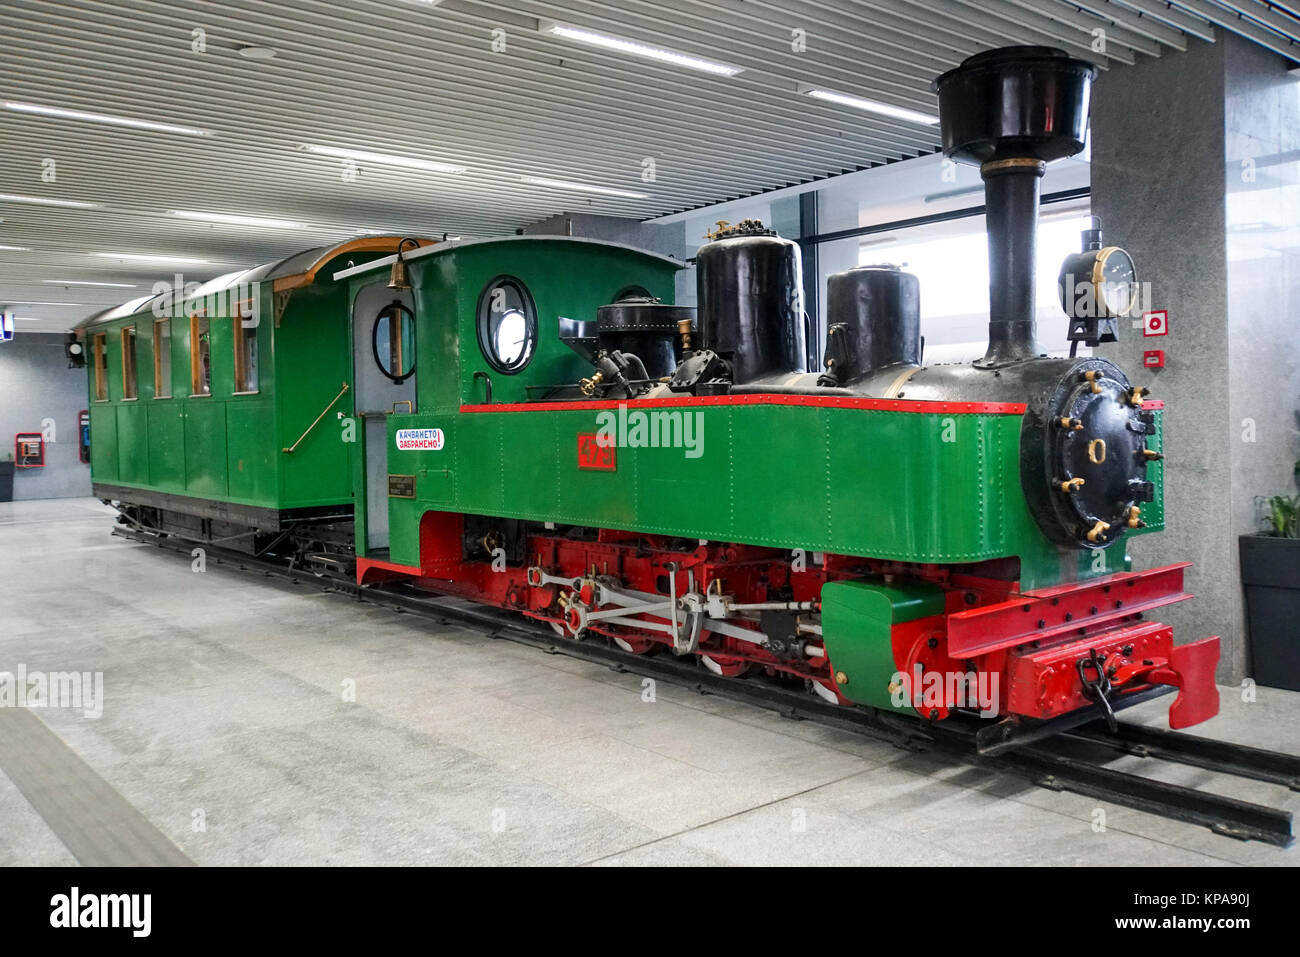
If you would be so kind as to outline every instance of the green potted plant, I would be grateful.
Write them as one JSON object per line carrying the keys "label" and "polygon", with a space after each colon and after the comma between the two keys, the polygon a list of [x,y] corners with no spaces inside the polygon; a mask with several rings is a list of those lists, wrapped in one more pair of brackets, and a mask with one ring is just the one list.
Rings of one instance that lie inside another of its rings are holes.
{"label": "green potted plant", "polygon": [[[1246,606],[1249,658],[1252,677],[1261,685],[1300,691],[1300,495],[1275,495],[1261,501],[1266,531],[1240,536],[1240,565]],[[1296,463],[1296,483],[1300,486],[1300,464]]]}

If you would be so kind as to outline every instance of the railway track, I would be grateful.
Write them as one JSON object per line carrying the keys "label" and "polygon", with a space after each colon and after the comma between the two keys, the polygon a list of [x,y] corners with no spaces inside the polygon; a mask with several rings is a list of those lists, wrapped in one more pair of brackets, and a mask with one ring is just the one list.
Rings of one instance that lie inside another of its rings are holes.
{"label": "railway track", "polygon": [[[1014,775],[1046,789],[1075,793],[1205,827],[1221,835],[1287,847],[1294,842],[1292,813],[1285,809],[1258,804],[1109,767],[1105,762],[1118,754],[1187,765],[1227,776],[1251,779],[1300,791],[1300,757],[1121,721],[1113,735],[1099,719],[1076,715],[1071,728],[1053,724],[1018,737],[988,736],[985,722],[955,718],[936,723],[868,708],[837,706],[766,680],[723,678],[700,667],[693,659],[629,654],[599,639],[559,640],[549,628],[509,612],[417,589],[406,583],[360,586],[344,575],[300,568],[203,544],[210,562],[306,585],[443,623],[454,621],[483,628],[487,636],[528,645],[548,654],[561,654],[605,665],[615,671],[638,674],[778,712],[791,720],[808,720],[889,742],[903,749],[940,752],[969,764]],[[113,535],[185,554],[197,543],[118,526]],[[1128,707],[1169,690],[1155,689],[1125,702]]]}

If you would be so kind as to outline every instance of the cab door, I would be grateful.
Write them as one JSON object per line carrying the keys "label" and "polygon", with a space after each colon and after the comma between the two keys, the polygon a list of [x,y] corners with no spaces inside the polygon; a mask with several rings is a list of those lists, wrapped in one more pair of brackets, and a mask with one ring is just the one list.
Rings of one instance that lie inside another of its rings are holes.
{"label": "cab door", "polygon": [[393,290],[380,282],[361,290],[355,298],[352,314],[352,332],[355,394],[354,407],[360,430],[364,465],[365,552],[369,554],[389,548],[387,419],[395,413],[410,414],[416,411],[415,331],[412,293],[408,290]]}

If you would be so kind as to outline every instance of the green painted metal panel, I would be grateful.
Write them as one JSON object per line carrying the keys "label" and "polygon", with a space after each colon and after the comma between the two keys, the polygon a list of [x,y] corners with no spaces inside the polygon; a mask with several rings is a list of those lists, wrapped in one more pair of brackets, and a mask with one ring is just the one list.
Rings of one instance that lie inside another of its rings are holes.
{"label": "green painted metal panel", "polygon": [[[366,461],[365,452],[365,444],[362,438],[363,420],[353,416],[346,416],[341,428],[349,428],[348,434],[353,435],[354,441],[344,443],[347,450],[349,473],[352,487],[360,492],[360,496],[353,501],[364,504],[366,487],[365,476]],[[367,543],[368,538],[366,508],[364,506],[354,508],[354,547],[356,556],[365,557],[368,553]]]}
{"label": "green painted metal panel", "polygon": [[215,398],[195,398],[187,401],[184,414],[185,436],[186,494],[201,497],[212,497],[227,501],[226,404]]}
{"label": "green painted metal panel", "polygon": [[[417,481],[417,502],[427,508],[857,555],[911,562],[952,564],[1018,556],[1025,590],[1107,574],[1129,567],[1123,545],[1100,552],[1059,548],[1044,538],[1024,502],[1019,471],[1019,415],[924,413],[755,404],[699,407],[701,454],[693,459],[681,448],[618,448],[615,472],[578,469],[577,437],[597,432],[603,423],[596,410],[435,413],[410,416],[405,427],[443,429],[447,444],[441,452],[390,452],[391,471],[414,474],[430,469],[451,471],[455,495],[426,498],[427,482]],[[418,564],[418,539],[394,535],[393,560]],[[405,514],[421,514],[408,501],[390,515],[395,530]],[[1156,516],[1163,496],[1161,473],[1151,470],[1157,489]]]}
{"label": "green painted metal panel", "polygon": [[[331,406],[345,383],[351,387],[353,380],[348,291],[345,284],[321,283],[294,291],[275,329],[267,319],[273,312],[269,302],[263,305],[263,320],[258,330],[260,340],[269,338],[273,330],[275,358],[272,378],[263,384],[263,393],[274,391],[277,426],[268,433],[267,452],[274,464],[281,508],[353,504],[353,484],[350,451],[339,412],[348,418],[354,410],[351,394],[345,394]],[[313,429],[306,431],[329,405],[329,410]],[[361,423],[356,421],[354,437],[360,442]],[[281,451],[296,445],[293,453]]]}
{"label": "green painted metal panel", "polygon": [[[929,561],[972,561],[1004,554],[1000,527],[988,520],[988,502],[1003,494],[990,467],[990,437],[1018,428],[1018,416],[956,415],[757,404],[685,409],[696,420],[697,456],[688,448],[617,448],[617,471],[600,473],[577,468],[578,436],[597,432],[602,421],[595,410],[482,412],[413,416],[412,426],[443,428],[458,469],[472,470],[475,480],[457,496],[464,510],[568,522],[577,521],[670,534],[724,536],[729,540]],[[955,418],[968,434],[962,442],[942,443],[943,420]],[[409,452],[421,463],[444,452]],[[864,447],[861,436],[871,436],[871,447]],[[631,403],[630,415],[643,414]],[[559,499],[549,502],[552,487]]]}
{"label": "green painted metal panel", "polygon": [[185,494],[183,401],[175,399],[154,399],[146,406],[150,465],[149,487],[175,494]]}
{"label": "green painted metal panel", "polygon": [[276,479],[277,451],[266,437],[273,432],[274,406],[272,397],[260,395],[234,396],[226,405],[228,497],[233,501],[243,504],[274,508],[278,503],[278,492]]}
{"label": "green painted metal panel", "polygon": [[[558,339],[558,318],[594,319],[598,308],[613,301],[622,290],[637,284],[665,302],[673,302],[675,265],[629,248],[538,237],[528,240],[477,244],[412,262],[412,283],[422,292],[431,292],[441,304],[437,311],[444,316],[454,306],[459,324],[459,391],[452,401],[482,401],[485,385],[473,378],[476,371],[492,377],[495,402],[521,402],[533,397],[525,385],[572,382],[591,372],[590,366]],[[482,355],[477,334],[477,309],[482,293],[494,279],[504,275],[514,277],[526,286],[537,309],[539,338],[532,360],[522,372],[510,376],[494,369]],[[421,381],[421,409],[448,403],[446,394],[427,397],[426,370],[452,367],[445,361],[423,365]],[[456,343],[447,341],[444,334],[431,343],[432,349],[420,349],[421,361],[436,351],[443,357],[455,356]],[[429,326],[422,311],[416,319],[421,333]],[[430,305],[431,296],[416,297],[421,310]]]}
{"label": "green painted metal panel", "polygon": [[[1165,527],[1164,488],[1164,472],[1165,464],[1163,460],[1148,462],[1147,474],[1148,480],[1153,481],[1156,491],[1155,499],[1142,507],[1142,518],[1147,527],[1138,533],[1162,531]],[[1164,414],[1163,410],[1155,410],[1153,414],[1156,427],[1155,435],[1148,436],[1147,447],[1152,451],[1163,453],[1164,449],[1163,436],[1163,424]]]}
{"label": "green painted metal panel", "polygon": [[[1020,541],[1009,532],[1041,538],[1019,499],[1019,480],[1011,481],[1020,417],[1012,415],[914,413],[773,404],[693,407],[698,457],[688,448],[618,447],[615,472],[578,469],[578,436],[596,433],[604,422],[595,410],[446,412],[403,417],[405,427],[443,429],[447,445],[440,451],[399,451],[391,445],[397,425],[390,422],[390,471],[411,475],[422,469],[449,469],[456,475],[454,500],[437,508],[491,515],[931,563],[969,562],[1012,555]],[[409,553],[400,560],[415,565],[419,556]],[[960,441],[943,441],[953,428]],[[425,500],[419,481],[416,500]]]}
{"label": "green painted metal panel", "polygon": [[147,413],[140,400],[118,403],[115,407],[117,415],[118,483],[146,485],[149,480]]}
{"label": "green painted metal panel", "polygon": [[896,624],[940,614],[944,611],[944,592],[937,586],[917,582],[899,586],[860,582],[832,582],[823,587],[821,596],[823,636],[832,673],[843,673],[849,680],[840,686],[841,693],[855,702],[879,708],[911,712],[910,704],[895,708],[889,686],[898,669],[892,646],[892,628]]}
{"label": "green painted metal panel", "polygon": [[92,403],[89,410],[91,419],[91,470],[92,482],[111,484],[118,482],[117,454],[117,419],[115,406],[106,402]]}

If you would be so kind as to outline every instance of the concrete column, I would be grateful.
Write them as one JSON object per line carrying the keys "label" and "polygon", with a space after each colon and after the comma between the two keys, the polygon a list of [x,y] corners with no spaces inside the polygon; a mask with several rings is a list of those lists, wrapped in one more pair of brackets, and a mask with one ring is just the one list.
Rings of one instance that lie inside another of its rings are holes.
{"label": "concrete column", "polygon": [[[1285,490],[1297,452],[1292,409],[1297,405],[1296,366],[1300,354],[1288,306],[1298,302],[1294,256],[1284,251],[1265,264],[1242,244],[1252,227],[1248,214],[1259,207],[1263,176],[1256,158],[1253,183],[1242,180],[1242,158],[1281,154],[1300,133],[1300,95],[1281,58],[1222,31],[1217,41],[1109,71],[1096,81],[1092,113],[1092,210],[1101,219],[1106,244],[1122,245],[1133,254],[1140,279],[1150,283],[1152,309],[1168,309],[1170,336],[1144,339],[1140,329],[1122,328],[1122,342],[1100,349],[1166,403],[1166,533],[1135,538],[1129,548],[1138,567],[1191,560],[1188,587],[1196,599],[1160,612],[1184,641],[1216,633],[1224,640],[1219,680],[1236,682],[1246,674],[1245,630],[1237,551],[1237,535],[1254,530],[1252,498]],[[1300,227],[1295,200],[1279,178],[1270,184],[1280,195],[1264,202],[1282,230]],[[1166,351],[1167,368],[1152,373],[1143,369],[1142,354],[1147,348]],[[1255,441],[1243,441],[1246,419],[1254,422]]]}

